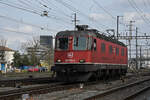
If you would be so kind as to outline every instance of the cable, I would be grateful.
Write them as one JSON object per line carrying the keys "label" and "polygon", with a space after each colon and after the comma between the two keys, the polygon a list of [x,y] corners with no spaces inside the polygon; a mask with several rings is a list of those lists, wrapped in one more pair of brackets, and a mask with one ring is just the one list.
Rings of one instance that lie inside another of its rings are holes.
{"label": "cable", "polygon": [[[115,17],[102,6],[100,5],[101,4],[94,0],[92,1],[101,9],[105,11],[103,12],[106,12],[114,21],[115,19],[114,23],[116,21],[116,17]],[[119,22],[119,24],[126,26],[126,24],[124,23]]]}
{"label": "cable", "polygon": [[6,19],[11,21],[15,21],[14,22],[23,24],[32,26],[38,28],[40,28],[42,30],[53,31],[57,31],[57,30],[46,28],[36,25],[29,23],[17,20],[13,18],[8,17],[6,16],[0,15],[0,18]]}
{"label": "cable", "polygon": [[[20,35],[24,35],[28,36],[35,35],[34,33],[30,33],[24,32],[13,30],[8,29],[0,28],[1,31],[11,32],[16,33]],[[40,34],[39,33],[39,35],[40,35]]]}
{"label": "cable", "polygon": [[[47,10],[47,9],[43,9],[46,8],[46,5],[44,5],[39,0],[35,0],[35,2],[36,2],[41,5],[40,6],[43,10]],[[48,10],[50,10],[49,8]],[[43,7],[45,7],[43,8]]]}
{"label": "cable", "polygon": [[[33,33],[29,33],[23,32],[12,30],[1,28],[0,29],[2,31],[13,32],[19,34],[19,35],[23,34],[24,35],[28,35],[29,36],[33,35]],[[22,34],[20,34],[20,33],[21,33]]]}
{"label": "cable", "polygon": [[[53,4],[53,3],[48,0],[44,1],[46,0],[41,0],[47,4],[54,6],[55,8],[59,8]],[[59,9],[58,12],[59,12],[65,16],[69,18],[71,17],[63,11],[61,10],[63,9]],[[57,12],[58,11],[52,8],[51,9]]]}
{"label": "cable", "polygon": [[32,13],[39,15],[41,14],[36,12],[35,11],[26,9],[21,7],[19,7],[6,3],[0,1],[0,3],[14,8],[26,11]]}
{"label": "cable", "polygon": [[144,0],[143,1],[145,8],[148,8],[147,5],[146,1]]}
{"label": "cable", "polygon": [[147,1],[150,6],[150,1],[148,0]]}
{"label": "cable", "polygon": [[[71,19],[71,16],[62,11],[62,9],[59,9],[58,11],[54,9],[47,6],[47,5],[44,7],[48,7],[47,8],[52,10],[50,11],[60,12],[57,14],[61,14],[70,19]],[[47,1],[49,0],[46,1],[42,0],[43,3],[44,1],[44,3],[52,5],[56,8],[59,8],[53,4],[54,3]]]}
{"label": "cable", "polygon": [[[140,12],[140,13],[144,14],[142,10],[137,6],[135,1],[134,0],[131,2],[133,2],[135,6]],[[144,15],[143,17],[147,20],[146,23],[148,20],[150,24],[150,20]]]}
{"label": "cable", "polygon": [[108,27],[98,22],[93,20],[92,18],[80,11],[74,7],[70,5],[69,4],[64,2],[61,0],[54,0],[57,2],[61,4],[70,10],[73,10],[71,11],[76,12],[80,14],[89,20],[92,21],[96,22],[96,24],[99,23],[99,25],[104,27],[107,28],[108,28]]}
{"label": "cable", "polygon": [[[50,11],[52,11],[52,8],[48,7],[46,2],[46,5],[44,1],[44,3],[39,0],[36,1],[45,8],[46,8]],[[63,18],[64,21],[64,19],[68,20],[68,15],[67,18]],[[55,15],[57,14],[55,13],[54,13]],[[61,16],[61,18],[62,18],[62,17]],[[69,16],[69,18],[70,18],[70,17]]]}
{"label": "cable", "polygon": [[35,11],[42,11],[38,6],[37,8],[32,5],[31,6],[32,2],[30,1],[25,0],[28,2],[26,3],[25,1],[19,0],[18,0],[20,3],[26,6],[31,9],[36,10],[34,9],[39,9]]}
{"label": "cable", "polygon": [[105,12],[110,16],[111,16],[112,19],[116,20],[116,18],[109,12],[96,1],[94,0],[93,1],[97,6],[103,10],[105,11],[103,12]]}
{"label": "cable", "polygon": [[[25,11],[38,15],[42,16],[41,15],[41,13],[38,13],[34,11],[30,10],[20,7],[15,6],[7,3],[1,2],[0,3],[11,7]],[[52,19],[58,20],[64,22],[68,24],[71,24],[72,26],[72,24],[62,19],[55,16],[51,16],[47,15],[46,17]]]}
{"label": "cable", "polygon": [[[140,16],[142,18],[142,20],[150,26],[150,23],[147,22],[145,19],[145,16],[142,15],[143,12],[137,7],[136,3],[134,2],[134,0],[133,0],[133,3],[130,0],[128,0],[129,3],[133,9],[133,7]],[[133,3],[134,3],[134,4]],[[147,18],[146,18],[147,19]],[[149,21],[149,20],[148,20]]]}
{"label": "cable", "polygon": [[[15,6],[19,7],[30,10],[40,13],[43,11],[40,9],[35,9],[32,7],[28,7],[22,3],[19,3],[15,2],[17,3],[13,2],[7,0],[7,3],[13,5],[17,5]],[[5,3],[6,3],[6,2],[5,1]]]}

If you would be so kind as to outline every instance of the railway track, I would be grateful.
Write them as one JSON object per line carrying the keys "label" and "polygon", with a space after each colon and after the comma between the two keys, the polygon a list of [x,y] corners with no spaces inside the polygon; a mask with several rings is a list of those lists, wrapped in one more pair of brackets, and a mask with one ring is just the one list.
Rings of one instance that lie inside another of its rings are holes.
{"label": "railway track", "polygon": [[148,79],[145,79],[141,81],[136,82],[124,85],[125,86],[116,87],[118,88],[113,88],[109,90],[107,90],[94,96],[90,97],[89,97],[83,100],[131,100],[141,93],[149,89],[150,89],[150,85],[149,87],[150,82],[150,78],[146,78]]}
{"label": "railway track", "polygon": [[[0,100],[16,100],[16,98],[21,98],[22,94],[30,94],[28,95],[41,94],[50,93],[56,91],[60,91],[70,89],[79,88],[79,84],[72,84],[64,85],[64,83],[55,83],[53,80],[53,84],[52,82],[51,84],[49,80],[49,84],[42,84],[38,86],[32,86],[34,87],[30,86],[32,87],[28,86],[19,88],[13,90],[5,91],[0,92]],[[137,82],[129,84],[128,85],[119,87],[119,88],[115,88],[114,88],[110,90],[106,90],[103,94],[99,94],[103,97],[105,97],[106,94],[106,96],[117,91],[119,91],[119,89],[120,88],[121,89],[123,89],[127,87],[131,87],[135,85],[136,84],[141,84],[139,83],[135,83]],[[93,100],[97,99],[98,96],[97,95],[95,96],[84,99],[87,100]],[[88,86],[92,85],[91,86],[94,84],[99,84],[96,82],[91,82],[83,85]],[[131,96],[132,98],[135,96],[129,95],[125,97],[128,99],[123,98],[125,99],[123,100],[130,100]],[[143,82],[147,82],[150,80],[148,79],[144,79],[146,80],[138,81],[142,83]],[[135,76],[130,75],[132,76],[128,76],[127,78],[133,77]],[[142,90],[141,88],[141,92],[145,90],[144,89]],[[18,81],[20,81],[19,79]],[[109,98],[108,100],[110,100]],[[113,100],[112,98],[111,100]],[[115,98],[114,100],[116,100]],[[120,100],[122,100],[121,98]],[[105,96],[102,96],[103,95]]]}
{"label": "railway track", "polygon": [[2,92],[0,92],[0,100],[16,100],[16,98],[21,98],[22,94],[27,94],[31,95],[38,94],[50,93],[51,92],[64,90],[69,89],[76,88],[80,86],[78,84],[74,84],[68,85],[70,84],[66,85],[65,83],[51,83],[53,84],[48,84],[36,86],[23,88],[20,88],[8,91]]}
{"label": "railway track", "polygon": [[[40,94],[44,94],[58,91],[66,90],[71,89],[75,89],[80,87],[80,84],[78,83],[69,84],[67,83],[62,83],[58,82],[56,83],[42,84],[43,85],[35,86],[34,85],[32,86],[19,88],[7,91],[4,91],[0,92],[0,100],[16,100],[17,98],[21,98],[22,94],[29,94],[32,98],[32,95]],[[97,82],[89,82],[85,84],[87,86],[95,84],[97,84]]]}
{"label": "railway track", "polygon": [[150,89],[150,86],[146,86],[148,87],[143,88],[136,92],[131,94],[125,98],[123,99],[126,100],[134,100],[134,98],[135,98],[142,93]]}
{"label": "railway track", "polygon": [[50,77],[36,78],[29,77],[29,78],[18,79],[8,80],[0,80],[0,87],[15,87],[19,85],[26,85],[39,84],[47,83],[54,82],[54,79],[50,78]]}

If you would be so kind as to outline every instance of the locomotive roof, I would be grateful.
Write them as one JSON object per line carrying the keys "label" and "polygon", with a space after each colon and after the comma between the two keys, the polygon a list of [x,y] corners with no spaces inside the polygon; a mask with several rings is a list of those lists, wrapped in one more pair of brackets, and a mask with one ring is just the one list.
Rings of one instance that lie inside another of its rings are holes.
{"label": "locomotive roof", "polygon": [[57,37],[61,36],[59,37],[70,36],[88,36],[86,35],[96,37],[104,40],[109,41],[116,44],[123,46],[127,47],[126,46],[125,44],[121,42],[116,39],[114,39],[111,37],[109,37],[103,34],[100,34],[97,30],[93,29],[87,29],[89,30],[77,31],[79,30],[75,31],[67,31],[69,30],[65,31],[61,31],[57,33],[56,37],[59,36]]}

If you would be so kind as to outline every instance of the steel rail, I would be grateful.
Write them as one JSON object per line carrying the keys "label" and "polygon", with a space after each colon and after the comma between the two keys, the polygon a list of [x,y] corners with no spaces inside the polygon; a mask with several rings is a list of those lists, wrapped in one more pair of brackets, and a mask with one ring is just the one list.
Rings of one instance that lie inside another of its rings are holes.
{"label": "steel rail", "polygon": [[128,84],[126,84],[126,85],[115,88],[113,88],[109,90],[107,90],[101,93],[94,96],[89,97],[84,99],[85,100],[95,100],[106,96],[111,94],[112,93],[119,91],[119,90],[131,87],[135,85],[137,85],[147,81],[150,81],[150,78],[146,79],[143,79],[145,80],[135,82]]}
{"label": "steel rail", "polygon": [[55,91],[59,91],[68,89],[80,87],[79,86],[78,84],[70,85],[62,85],[65,83],[56,83],[58,84],[48,85],[38,86],[25,88],[21,88],[19,89],[13,90],[2,92],[0,94],[0,100],[9,100],[10,97],[12,99],[10,100],[15,100],[16,98],[21,97],[22,94],[30,94],[28,95],[38,94],[49,93]]}
{"label": "steel rail", "polygon": [[35,84],[47,83],[54,82],[54,79],[53,79],[49,77],[45,77],[41,78],[25,78],[21,79],[7,80],[0,80],[0,87],[15,87],[19,82],[20,85],[24,85]]}
{"label": "steel rail", "polygon": [[146,86],[148,87],[145,87],[134,93],[133,93],[130,95],[124,98],[123,100],[132,100],[139,95],[144,92],[150,89],[150,86]]}

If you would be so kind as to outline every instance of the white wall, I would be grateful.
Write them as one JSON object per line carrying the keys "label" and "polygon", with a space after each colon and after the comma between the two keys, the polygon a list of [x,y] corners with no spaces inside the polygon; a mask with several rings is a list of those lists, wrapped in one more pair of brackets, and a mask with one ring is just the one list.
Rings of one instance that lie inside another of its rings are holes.
{"label": "white wall", "polygon": [[[14,51],[5,51],[5,60],[7,65],[9,65],[13,62],[14,56]],[[11,66],[10,65],[10,67],[11,67]]]}

